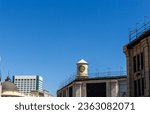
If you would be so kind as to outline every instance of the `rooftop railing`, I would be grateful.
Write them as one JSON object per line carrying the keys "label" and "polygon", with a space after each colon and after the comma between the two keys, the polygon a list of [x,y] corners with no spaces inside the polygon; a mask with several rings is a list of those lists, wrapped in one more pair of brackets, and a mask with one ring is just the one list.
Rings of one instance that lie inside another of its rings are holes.
{"label": "rooftop railing", "polygon": [[129,31],[129,42],[130,42],[137,38],[146,32],[150,30],[150,21],[143,24],[143,25],[139,27],[137,22],[136,24],[136,28],[132,30]]}
{"label": "rooftop railing", "polygon": [[[105,78],[110,77],[108,78],[115,77],[125,77],[127,75],[126,72],[127,71],[107,71],[109,72],[104,72],[90,73],[88,75],[88,79],[97,78]],[[59,89],[64,87],[69,84],[76,79],[77,79],[77,75],[73,75],[69,77],[60,84]]]}

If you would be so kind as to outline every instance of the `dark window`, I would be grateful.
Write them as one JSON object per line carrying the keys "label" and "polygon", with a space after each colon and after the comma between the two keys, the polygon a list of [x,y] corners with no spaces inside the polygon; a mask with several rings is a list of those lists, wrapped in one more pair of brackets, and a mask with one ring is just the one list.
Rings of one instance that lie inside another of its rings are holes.
{"label": "dark window", "polygon": [[86,83],[87,97],[106,97],[106,83],[88,83],[87,85]]}
{"label": "dark window", "polygon": [[144,96],[144,78],[142,78],[142,96]]}
{"label": "dark window", "polygon": [[63,93],[63,97],[66,97],[66,91],[64,89]]}
{"label": "dark window", "polygon": [[73,97],[73,88],[71,86],[69,89],[69,97]]}
{"label": "dark window", "polygon": [[137,82],[138,81],[134,80],[134,96],[137,97]]}
{"label": "dark window", "polygon": [[141,69],[145,68],[144,67],[144,62],[143,57],[143,53],[141,53]]}
{"label": "dark window", "polygon": [[136,56],[133,57],[133,62],[134,72],[136,72]]}
{"label": "dark window", "polygon": [[62,97],[62,94],[60,92],[59,97]]}
{"label": "dark window", "polygon": [[141,96],[141,87],[140,84],[141,86],[140,79],[138,79],[138,80],[138,96]]}
{"label": "dark window", "polygon": [[137,58],[137,71],[140,71],[140,65],[141,67],[140,62],[140,55],[138,53]]}
{"label": "dark window", "polygon": [[138,54],[138,55],[133,57],[133,68],[134,72],[136,72],[142,70],[144,67],[144,62],[143,58],[144,60],[143,53],[142,53]]}

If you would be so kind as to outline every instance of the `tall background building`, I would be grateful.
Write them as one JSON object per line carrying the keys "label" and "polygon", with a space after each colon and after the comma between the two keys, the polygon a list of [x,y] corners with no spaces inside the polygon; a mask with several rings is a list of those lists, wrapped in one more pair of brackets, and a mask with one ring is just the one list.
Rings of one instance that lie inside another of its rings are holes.
{"label": "tall background building", "polygon": [[30,93],[32,91],[36,91],[34,90],[39,91],[43,91],[43,78],[41,76],[37,75],[33,75],[29,76],[30,75],[26,76],[19,76],[15,75],[14,77],[13,75],[13,82],[17,87],[20,92],[26,93]]}

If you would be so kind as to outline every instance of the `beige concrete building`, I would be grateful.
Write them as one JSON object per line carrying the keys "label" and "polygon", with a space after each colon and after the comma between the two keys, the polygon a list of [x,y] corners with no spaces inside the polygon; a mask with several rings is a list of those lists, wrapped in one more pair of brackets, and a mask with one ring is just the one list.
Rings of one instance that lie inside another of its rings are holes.
{"label": "beige concrete building", "polygon": [[12,83],[10,77],[8,76],[5,81],[1,83],[1,93],[0,91],[1,97],[25,97],[25,94],[20,93],[17,89],[16,85]]}
{"label": "beige concrete building", "polygon": [[34,90],[29,93],[35,97],[51,97],[53,96],[49,93],[50,92],[46,90],[40,91]]}
{"label": "beige concrete building", "polygon": [[148,31],[142,32],[144,33],[133,40],[128,44],[124,46],[124,52],[126,56],[127,68],[127,86],[128,84],[127,90],[127,94],[129,97],[133,97],[150,96],[150,30],[146,30]]}
{"label": "beige concrete building", "polygon": [[75,79],[68,84],[64,86],[57,91],[57,96],[60,97],[120,97],[126,96],[127,85],[126,84],[126,76],[108,76],[100,77],[94,76],[96,77],[90,77],[88,74],[88,63],[84,60],[83,59],[78,62],[77,63],[77,74]]}

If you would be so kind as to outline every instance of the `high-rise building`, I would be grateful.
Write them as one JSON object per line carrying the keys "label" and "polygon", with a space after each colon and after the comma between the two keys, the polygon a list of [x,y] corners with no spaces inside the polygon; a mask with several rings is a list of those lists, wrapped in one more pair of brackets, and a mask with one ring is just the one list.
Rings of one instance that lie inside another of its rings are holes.
{"label": "high-rise building", "polygon": [[25,93],[29,93],[34,90],[41,91],[43,91],[43,78],[42,77],[37,75],[33,75],[29,76],[30,75],[26,76],[19,76],[15,75],[14,77],[13,75],[13,82],[17,87],[19,91]]}

